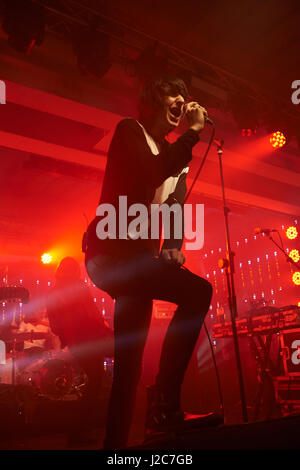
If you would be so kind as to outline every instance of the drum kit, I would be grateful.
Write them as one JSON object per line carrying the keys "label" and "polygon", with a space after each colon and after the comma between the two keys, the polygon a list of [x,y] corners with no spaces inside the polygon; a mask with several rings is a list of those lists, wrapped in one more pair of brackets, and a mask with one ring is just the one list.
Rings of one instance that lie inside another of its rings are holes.
{"label": "drum kit", "polygon": [[[2,334],[1,338],[8,346],[7,358],[11,360],[11,385],[28,385],[34,388],[38,395],[53,399],[66,399],[77,398],[81,396],[87,382],[87,378],[83,371],[75,364],[71,355],[66,350],[48,350],[40,348],[34,348],[34,340],[49,339],[50,333],[37,332],[31,331],[32,332]],[[26,350],[20,351],[20,346],[25,341],[33,342],[33,348]]]}
{"label": "drum kit", "polygon": [[[31,386],[37,396],[57,400],[73,400],[81,397],[87,385],[88,380],[86,375],[76,362],[67,349],[53,349],[53,336],[50,331],[49,323],[41,320],[40,324],[49,327],[48,332],[33,331],[18,332],[17,327],[22,319],[19,310],[20,302],[27,303],[29,299],[29,291],[22,287],[12,286],[14,287],[0,287],[0,300],[8,301],[16,307],[14,312],[12,307],[4,322],[0,317],[0,345],[5,347],[1,349],[0,362],[0,384],[10,384],[14,386],[22,385]],[[105,375],[109,384],[112,373],[110,361],[105,361],[104,365]],[[37,347],[35,342],[39,340],[45,340],[42,347]],[[28,348],[24,349],[24,342],[33,344]]]}
{"label": "drum kit", "polygon": [[38,395],[53,399],[66,399],[77,398],[81,396],[87,382],[86,374],[75,364],[71,355],[66,350],[44,350],[41,348],[32,348],[32,351],[28,350],[20,351],[18,345],[26,341],[32,341],[44,339],[48,339],[49,333],[32,332],[26,333],[18,333],[2,336],[1,339],[9,345],[7,357],[11,359],[11,381],[12,385],[29,385],[34,388]]}
{"label": "drum kit", "polygon": [[[87,379],[84,373],[74,362],[71,355],[66,351],[35,347],[35,341],[40,340],[45,340],[45,345],[52,335],[48,332],[39,332],[33,330],[29,332],[19,332],[11,326],[14,323],[18,324],[20,320],[20,315],[19,308],[20,302],[24,303],[28,303],[29,299],[29,291],[25,288],[21,286],[5,286],[0,287],[0,301],[9,302],[11,306],[9,314],[5,320],[6,326],[0,321],[0,338],[2,345],[5,344],[5,364],[1,363],[1,369],[10,372],[4,377],[0,376],[0,382],[14,385],[26,385],[31,386],[36,393],[41,396],[53,399],[64,399],[81,396],[83,390],[87,383]],[[32,342],[32,347],[28,349],[24,349],[24,342]]]}

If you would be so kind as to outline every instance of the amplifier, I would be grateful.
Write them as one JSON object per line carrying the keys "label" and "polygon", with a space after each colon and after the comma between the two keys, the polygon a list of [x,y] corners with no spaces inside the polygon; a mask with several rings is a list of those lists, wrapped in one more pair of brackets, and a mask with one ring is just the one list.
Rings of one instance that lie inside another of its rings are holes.
{"label": "amplifier", "polygon": [[176,305],[175,304],[164,301],[160,301],[154,300],[153,305],[153,314],[154,318],[159,319],[171,319],[176,309]]}
{"label": "amplifier", "polygon": [[[294,305],[279,308],[275,311],[262,315],[258,315],[236,318],[236,324],[237,332],[239,336],[261,335],[265,335],[269,333],[275,333],[283,330],[294,329],[300,326],[300,308]],[[213,338],[227,338],[232,336],[232,324],[230,320],[229,322],[215,323],[212,328]]]}
{"label": "amplifier", "polygon": [[287,404],[296,405],[300,405],[300,377],[290,376],[280,376],[278,377],[274,377],[273,381],[274,385],[276,400],[279,404],[284,405],[289,405]]}

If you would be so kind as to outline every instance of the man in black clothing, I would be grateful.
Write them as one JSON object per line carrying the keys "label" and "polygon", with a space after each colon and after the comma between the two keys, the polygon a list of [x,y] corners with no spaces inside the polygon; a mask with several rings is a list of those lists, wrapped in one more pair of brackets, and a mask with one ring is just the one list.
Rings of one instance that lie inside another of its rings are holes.
{"label": "man in black clothing", "polygon": [[[105,239],[99,239],[100,211],[98,216],[92,221],[84,238],[87,271],[93,282],[116,299],[114,320],[115,348],[114,376],[108,412],[104,449],[116,449],[126,447],[134,406],[137,387],[141,372],[143,352],[150,324],[153,298],[176,303],[178,307],[170,324],[164,340],[159,367],[155,385],[148,390],[148,408],[146,422],[146,437],[153,432],[164,431],[183,424],[186,420],[186,415],[180,411],[180,391],[185,373],[211,300],[212,288],[209,282],[182,267],[185,260],[181,250],[183,240],[175,238],[175,226],[171,232],[171,238],[164,241],[161,251],[159,250],[159,240],[132,235],[129,230],[119,238],[113,232]],[[116,220],[120,222],[119,196],[127,196],[128,206],[138,203],[148,207],[152,204],[183,204],[186,191],[186,177],[193,147],[199,140],[199,135],[205,124],[206,110],[196,102],[187,102],[188,94],[184,82],[179,79],[161,78],[145,84],[141,97],[139,120],[124,119],[118,124],[110,146],[100,201],[100,205],[110,204],[116,209]],[[166,141],[165,136],[177,127],[185,114],[190,128],[172,144]]]}

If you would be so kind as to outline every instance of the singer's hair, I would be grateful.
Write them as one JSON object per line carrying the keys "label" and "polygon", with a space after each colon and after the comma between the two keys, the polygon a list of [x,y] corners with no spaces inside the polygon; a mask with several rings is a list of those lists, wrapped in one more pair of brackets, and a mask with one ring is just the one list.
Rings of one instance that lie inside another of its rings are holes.
{"label": "singer's hair", "polygon": [[181,95],[185,101],[188,99],[189,95],[185,82],[181,78],[169,76],[163,76],[158,78],[153,78],[145,82],[141,90],[139,104],[138,108],[140,118],[145,118],[154,113],[158,111],[162,108],[163,100],[165,96],[174,96]]}

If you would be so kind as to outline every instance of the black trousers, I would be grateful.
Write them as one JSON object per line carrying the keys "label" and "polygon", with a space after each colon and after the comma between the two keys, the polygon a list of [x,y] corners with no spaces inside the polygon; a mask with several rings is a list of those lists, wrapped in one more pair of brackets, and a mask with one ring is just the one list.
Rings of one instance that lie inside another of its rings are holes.
{"label": "black trousers", "polygon": [[114,260],[100,255],[90,258],[87,253],[86,264],[88,273],[95,285],[106,291],[116,300],[114,318],[115,349],[114,364],[114,374],[107,419],[106,436],[104,446],[108,449],[125,448],[127,442],[133,413],[137,388],[141,373],[143,352],[150,324],[153,298],[174,303],[178,306],[168,328],[163,344],[156,384],[160,390],[169,396],[171,401],[179,408],[180,400],[180,390],[184,375],[195,346],[204,319],[209,307],[212,295],[212,286],[208,281],[173,263],[149,254],[140,255],[127,260]]}

